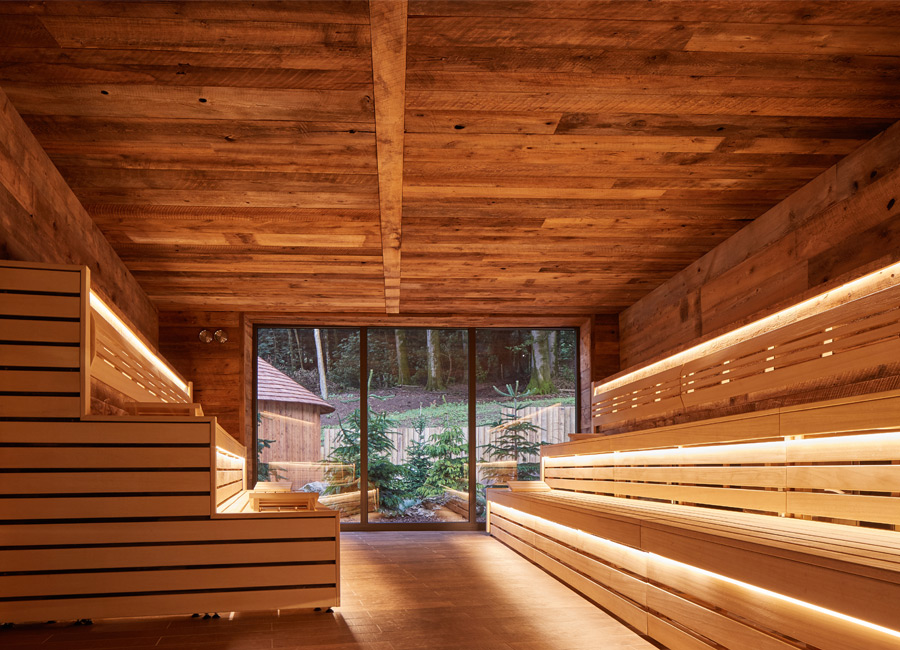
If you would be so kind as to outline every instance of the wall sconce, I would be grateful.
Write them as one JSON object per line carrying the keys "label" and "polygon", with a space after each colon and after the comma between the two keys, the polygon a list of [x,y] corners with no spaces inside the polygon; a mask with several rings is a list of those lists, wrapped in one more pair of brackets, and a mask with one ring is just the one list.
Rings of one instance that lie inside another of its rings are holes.
{"label": "wall sconce", "polygon": [[220,329],[215,330],[215,332],[211,332],[207,329],[202,329],[199,333],[198,337],[201,342],[205,343],[209,343],[214,340],[220,343],[224,343],[228,341],[228,336],[227,331]]}

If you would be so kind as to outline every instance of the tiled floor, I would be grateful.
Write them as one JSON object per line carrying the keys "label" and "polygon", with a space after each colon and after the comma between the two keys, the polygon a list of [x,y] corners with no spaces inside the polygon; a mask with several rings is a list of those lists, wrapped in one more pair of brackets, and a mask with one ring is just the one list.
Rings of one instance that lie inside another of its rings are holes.
{"label": "tiled floor", "polygon": [[415,650],[419,649],[500,650],[650,650],[655,647],[497,541],[481,533],[451,532],[377,532],[342,534],[342,606],[333,614],[313,613],[308,610],[246,613],[210,620],[175,617],[95,621],[93,626],[79,628],[68,623],[17,627],[0,631],[0,647],[4,650],[107,650],[158,647],[173,650],[246,650],[303,648],[309,650]]}

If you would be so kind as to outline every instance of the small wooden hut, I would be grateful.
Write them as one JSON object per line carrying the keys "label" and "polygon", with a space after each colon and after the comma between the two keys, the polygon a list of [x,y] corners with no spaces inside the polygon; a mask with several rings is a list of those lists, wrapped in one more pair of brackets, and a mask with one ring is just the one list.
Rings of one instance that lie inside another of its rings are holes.
{"label": "small wooden hut", "polygon": [[291,480],[300,481],[321,480],[321,469],[316,465],[321,459],[321,439],[320,416],[335,411],[331,405],[261,358],[257,358],[258,378],[258,394],[257,409],[259,414],[258,429],[258,439],[270,441],[270,446],[260,452],[260,461],[268,463],[275,463],[281,475]]}

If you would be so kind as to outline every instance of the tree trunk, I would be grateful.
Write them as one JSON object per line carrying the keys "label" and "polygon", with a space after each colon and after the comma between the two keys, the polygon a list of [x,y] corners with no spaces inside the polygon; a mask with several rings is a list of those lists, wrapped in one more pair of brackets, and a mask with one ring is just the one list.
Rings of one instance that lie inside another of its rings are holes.
{"label": "tree trunk", "polygon": [[328,398],[324,358],[320,330],[318,329],[314,329],[314,335],[316,346],[320,393],[323,400]]}
{"label": "tree trunk", "polygon": [[558,377],[559,373],[559,350],[558,333],[555,329],[549,332],[548,341],[549,345],[550,365],[553,375]]}
{"label": "tree trunk", "polygon": [[409,370],[407,343],[406,334],[405,330],[395,329],[395,339],[397,356],[398,382],[399,385],[409,385],[411,381]]}
{"label": "tree trunk", "polygon": [[532,374],[527,389],[533,394],[549,394],[556,391],[552,381],[550,357],[549,334],[548,330],[532,330],[533,341],[532,346]]}
{"label": "tree trunk", "polygon": [[300,370],[305,370],[303,354],[302,348],[297,329],[292,329],[290,330],[293,334],[296,343],[298,351],[299,363]]}
{"label": "tree trunk", "polygon": [[427,377],[426,390],[440,390],[444,388],[442,380],[441,364],[440,353],[440,330],[427,330],[426,334],[427,348]]}

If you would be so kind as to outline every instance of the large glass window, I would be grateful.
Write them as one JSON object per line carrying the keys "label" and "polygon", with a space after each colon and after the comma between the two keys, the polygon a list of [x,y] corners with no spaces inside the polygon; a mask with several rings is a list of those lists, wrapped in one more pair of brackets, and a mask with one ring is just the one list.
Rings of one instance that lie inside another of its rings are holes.
{"label": "large glass window", "polygon": [[259,328],[257,339],[257,481],[277,482],[292,491],[317,491],[319,502],[341,512],[342,522],[359,522],[361,506],[360,483],[360,331],[355,329]]}
{"label": "large glass window", "polygon": [[368,477],[370,485],[378,491],[378,511],[369,515],[369,521],[375,523],[412,523],[465,522],[469,519],[468,443],[468,331],[463,329],[392,329],[368,329]]}
{"label": "large glass window", "polygon": [[[483,503],[484,487],[501,486],[510,480],[538,480],[540,471],[540,449],[542,445],[568,441],[568,433],[578,432],[577,405],[577,341],[574,330],[522,329],[478,329],[476,335],[476,433],[478,454],[477,471],[479,506]],[[484,508],[478,507],[478,521],[484,521]]]}
{"label": "large glass window", "polygon": [[484,520],[486,487],[505,485],[508,481],[539,479],[541,445],[568,441],[568,434],[577,431],[577,336],[572,329],[481,329],[261,327],[257,329],[257,480],[270,483],[265,488],[317,492],[320,503],[341,511],[342,522],[378,525],[471,525]]}

